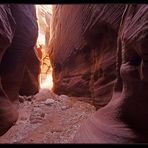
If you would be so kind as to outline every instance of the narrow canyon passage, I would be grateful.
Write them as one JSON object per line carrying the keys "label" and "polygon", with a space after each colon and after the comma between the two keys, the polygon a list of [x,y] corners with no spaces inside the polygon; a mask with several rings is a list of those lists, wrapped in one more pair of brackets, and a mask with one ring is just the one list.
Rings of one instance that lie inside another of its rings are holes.
{"label": "narrow canyon passage", "polygon": [[121,4],[57,4],[53,5],[6,4],[0,5],[0,143],[45,143],[49,144],[54,143],[80,143],[115,144],[148,143],[148,121],[147,117],[148,113],[148,91],[147,93],[148,81],[147,77],[148,70],[147,66],[148,14],[148,4]]}
{"label": "narrow canyon passage", "polygon": [[[23,83],[21,87],[19,98],[19,117],[15,125],[10,128],[4,135],[0,137],[0,144],[7,143],[66,143],[71,143],[76,131],[80,125],[80,123],[95,111],[95,107],[87,103],[78,100],[82,100],[82,98],[77,99],[76,97],[69,97],[65,95],[57,95],[52,91],[53,85],[52,72],[52,68],[48,54],[47,46],[49,38],[49,33],[47,30],[49,27],[48,21],[52,14],[52,10],[51,5],[36,5],[36,10],[38,22],[38,37],[36,45],[34,50],[37,57],[40,62],[35,64],[40,64],[39,67],[40,68],[37,80],[39,86],[37,87],[38,93],[34,90],[35,85],[31,85],[32,89],[28,90],[27,84],[28,86],[32,80],[36,81],[36,80],[25,77]],[[46,18],[45,17],[46,15],[50,15]],[[35,66],[31,68],[36,68]],[[32,64],[29,60],[30,64]]]}

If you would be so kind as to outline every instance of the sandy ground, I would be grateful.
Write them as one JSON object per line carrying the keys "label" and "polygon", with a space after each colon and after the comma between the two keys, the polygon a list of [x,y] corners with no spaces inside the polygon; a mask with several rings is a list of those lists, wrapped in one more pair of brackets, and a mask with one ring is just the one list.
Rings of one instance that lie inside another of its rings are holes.
{"label": "sandy ground", "polygon": [[82,101],[78,101],[77,98],[65,96],[65,95],[58,96],[48,90],[44,89],[41,89],[39,93],[34,96],[24,97],[26,96],[20,96],[19,114],[19,118],[17,122],[6,134],[1,137],[0,138],[0,143],[72,143],[72,140],[76,132],[82,121],[89,117],[94,111],[95,113],[95,108],[94,106]]}

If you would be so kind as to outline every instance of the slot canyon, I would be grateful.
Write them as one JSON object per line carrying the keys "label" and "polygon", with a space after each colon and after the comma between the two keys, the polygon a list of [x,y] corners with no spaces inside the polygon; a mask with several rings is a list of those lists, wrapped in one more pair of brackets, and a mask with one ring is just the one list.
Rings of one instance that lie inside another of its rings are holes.
{"label": "slot canyon", "polygon": [[59,143],[82,144],[86,143],[105,144],[121,144],[148,143],[148,122],[147,118],[148,112],[148,99],[148,93],[146,92],[148,84],[148,67],[147,63],[148,59],[146,51],[148,46],[147,44],[148,38],[148,4],[60,4],[50,5],[44,4],[40,5],[36,4],[1,4],[0,7],[0,144],[10,144],[41,143],[52,144]]}

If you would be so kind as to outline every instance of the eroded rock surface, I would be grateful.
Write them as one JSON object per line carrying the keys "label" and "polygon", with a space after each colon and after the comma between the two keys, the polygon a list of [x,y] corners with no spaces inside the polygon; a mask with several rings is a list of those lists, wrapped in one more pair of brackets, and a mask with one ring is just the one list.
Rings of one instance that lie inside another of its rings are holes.
{"label": "eroded rock surface", "polygon": [[115,68],[117,39],[117,35],[122,14],[126,5],[115,5],[111,4],[97,5],[85,5],[61,5],[53,6],[53,16],[51,20],[52,21],[50,45],[49,46],[50,51],[49,53],[51,60],[53,71],[54,91],[59,94],[65,94],[71,96],[85,97],[92,98],[97,108],[99,108],[107,104],[110,100],[112,95],[113,89],[113,84],[116,77],[116,72]]}
{"label": "eroded rock surface", "polygon": [[[10,6],[6,4],[4,5],[0,5],[0,64],[4,53],[8,47],[9,47],[12,42],[13,36],[14,36],[15,28],[15,22],[12,16],[11,11],[9,7]],[[15,105],[11,103],[4,90],[3,89],[1,81],[1,75],[0,77],[0,135],[4,134],[16,121],[18,116],[18,111],[17,113],[16,107]]]}
{"label": "eroded rock surface", "polygon": [[[32,52],[33,52],[35,44],[36,44],[38,33],[38,27],[36,15],[35,7],[36,6],[32,5],[10,4],[12,5],[8,5],[11,11],[13,19],[14,18],[16,24],[15,28],[14,25],[15,31],[11,45],[7,49],[3,56],[0,66],[0,71],[2,82],[3,87],[8,97],[13,101],[17,100],[19,93],[19,92],[23,78],[25,67],[25,65],[29,68],[27,65],[29,61],[29,60],[26,59],[31,57],[28,56],[32,55],[33,56]],[[34,64],[34,69],[36,69],[35,65]],[[29,84],[32,81],[28,81]],[[31,62],[30,65],[32,64]]]}
{"label": "eroded rock surface", "polygon": [[38,33],[38,29],[36,17],[35,9],[34,5],[8,4],[4,4],[6,5],[0,5],[0,135],[4,134],[16,121],[18,117],[18,112],[17,107],[18,101],[19,91],[23,77],[25,65],[28,56],[30,52],[30,50],[33,50],[35,45]]}
{"label": "eroded rock surface", "polygon": [[147,120],[148,111],[147,107],[148,101],[148,94],[147,89],[148,83],[147,79],[148,73],[147,64],[148,56],[147,58],[148,20],[148,5],[132,4],[127,6],[123,15],[118,38],[118,56],[117,65],[119,66],[117,69],[119,74],[117,78],[118,80],[111,101],[104,107],[99,110],[95,113],[86,121],[82,124],[80,128],[76,134],[73,142],[78,143],[140,143],[148,143],[148,118]]}

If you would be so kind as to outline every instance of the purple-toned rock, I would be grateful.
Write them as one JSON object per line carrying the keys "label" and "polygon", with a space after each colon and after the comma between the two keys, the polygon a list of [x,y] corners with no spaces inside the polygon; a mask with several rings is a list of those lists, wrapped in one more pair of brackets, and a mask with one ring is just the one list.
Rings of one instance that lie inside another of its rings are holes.
{"label": "purple-toned rock", "polygon": [[36,16],[35,9],[34,5],[8,4],[4,4],[6,5],[0,5],[0,77],[1,75],[0,87],[0,136],[2,135],[9,130],[9,128],[13,126],[17,120],[18,116],[18,103],[19,91],[23,77],[25,65],[27,61],[27,58],[36,43],[38,33],[38,29]]}
{"label": "purple-toned rock", "polygon": [[148,110],[147,106],[148,102],[148,91],[147,93],[148,81],[147,49],[148,33],[148,5],[136,4],[131,4],[126,7],[123,15],[119,31],[118,42],[118,51],[117,70],[118,74],[116,86],[111,101],[104,107],[97,111],[97,112],[81,125],[80,129],[78,130],[73,142],[78,143],[125,143],[148,143],[148,118],[147,120]]}
{"label": "purple-toned rock", "polygon": [[[15,22],[12,16],[11,12],[9,8],[9,5],[5,4],[6,5],[0,5],[0,64],[3,55],[5,51],[10,45],[12,43],[13,35],[14,37],[15,27]],[[15,123],[18,117],[17,106],[16,104],[12,104],[8,98],[4,90],[3,89],[1,82],[1,76],[0,79],[0,136],[7,132]]]}
{"label": "purple-toned rock", "polygon": [[40,87],[39,80],[39,75],[41,71],[40,66],[40,62],[35,53],[34,49],[32,49],[27,59],[27,62],[25,66],[25,70],[23,80],[21,84],[21,86],[19,92],[20,95],[23,95],[27,96],[34,95],[39,92],[39,85]]}
{"label": "purple-toned rock", "polygon": [[[7,49],[2,59],[2,61],[0,67],[0,72],[2,80],[2,84],[5,91],[8,96],[12,101],[17,100],[18,100],[19,92],[23,78],[23,77],[25,70],[25,65],[29,70],[32,64],[34,65],[34,67],[29,72],[33,71],[39,67],[38,62],[36,64],[36,68],[33,63],[34,55],[34,47],[36,43],[38,35],[38,27],[36,15],[35,6],[33,5],[10,4],[10,7],[12,15],[16,23],[15,32],[11,45]],[[33,82],[32,81],[28,81],[28,85],[31,85],[29,84]],[[32,54],[32,58],[30,57]]]}

